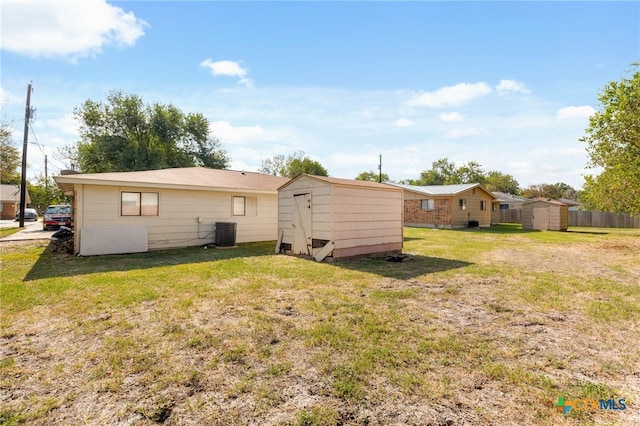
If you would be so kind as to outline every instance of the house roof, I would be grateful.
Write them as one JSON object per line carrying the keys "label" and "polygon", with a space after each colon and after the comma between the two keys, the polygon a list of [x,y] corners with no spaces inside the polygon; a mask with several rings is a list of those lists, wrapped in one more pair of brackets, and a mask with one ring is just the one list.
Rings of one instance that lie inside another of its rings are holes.
{"label": "house roof", "polygon": [[278,187],[287,182],[288,178],[249,172],[230,170],[213,169],[201,167],[191,167],[141,171],[61,175],[53,178],[66,193],[73,191],[73,184],[86,184],[108,186],[131,186],[157,188],[167,188],[201,190],[230,190],[261,193],[277,193]]}
{"label": "house roof", "polygon": [[474,188],[478,188],[489,194],[492,198],[496,198],[492,193],[487,190],[479,183],[470,183],[468,184],[436,185],[428,186],[421,186],[398,184],[392,184],[408,191],[429,196],[454,196]]}
{"label": "house roof", "polygon": [[[0,184],[0,201],[5,202],[20,202],[20,185],[12,184]],[[27,189],[25,193],[26,202],[28,205],[31,201],[28,191]]]}
{"label": "house roof", "polygon": [[493,196],[499,201],[504,203],[515,204],[521,204],[528,201],[528,199],[511,194],[502,192],[492,192]]}
{"label": "house roof", "polygon": [[285,187],[289,184],[304,177],[326,182],[330,184],[339,185],[359,187],[367,188],[391,190],[395,190],[399,189],[393,185],[385,183],[380,183],[372,181],[358,180],[313,175],[307,174],[300,174],[288,182],[284,183],[279,189],[281,189]]}

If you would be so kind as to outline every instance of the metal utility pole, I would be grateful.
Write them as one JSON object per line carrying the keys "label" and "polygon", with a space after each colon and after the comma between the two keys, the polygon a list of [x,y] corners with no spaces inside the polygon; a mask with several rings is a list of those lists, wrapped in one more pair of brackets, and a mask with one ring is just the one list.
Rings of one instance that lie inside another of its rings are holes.
{"label": "metal utility pole", "polygon": [[26,179],[27,157],[28,136],[29,122],[31,115],[30,98],[33,84],[29,83],[27,92],[24,129],[23,148],[22,158],[21,173],[20,200],[20,212],[19,227],[24,228],[24,220],[26,204]]}

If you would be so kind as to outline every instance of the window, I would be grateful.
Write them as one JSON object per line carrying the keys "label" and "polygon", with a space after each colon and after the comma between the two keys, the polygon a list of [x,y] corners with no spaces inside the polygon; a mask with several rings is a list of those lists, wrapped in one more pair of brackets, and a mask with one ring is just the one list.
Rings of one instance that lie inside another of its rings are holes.
{"label": "window", "polygon": [[233,196],[233,216],[245,216],[246,214],[246,197],[242,196]]}
{"label": "window", "polygon": [[434,200],[432,199],[424,199],[422,200],[421,201],[421,209],[424,210],[434,210]]}
{"label": "window", "polygon": [[495,212],[498,210],[498,204],[494,203],[492,203],[492,211]]}
{"label": "window", "polygon": [[232,216],[257,216],[257,197],[233,196],[232,199]]}
{"label": "window", "polygon": [[459,209],[462,210],[466,210],[466,199],[459,199]]}
{"label": "window", "polygon": [[486,209],[486,201],[482,200],[481,202],[480,200],[480,209],[481,211],[485,211]]}
{"label": "window", "polygon": [[121,216],[158,216],[158,207],[159,193],[134,192],[121,192]]}

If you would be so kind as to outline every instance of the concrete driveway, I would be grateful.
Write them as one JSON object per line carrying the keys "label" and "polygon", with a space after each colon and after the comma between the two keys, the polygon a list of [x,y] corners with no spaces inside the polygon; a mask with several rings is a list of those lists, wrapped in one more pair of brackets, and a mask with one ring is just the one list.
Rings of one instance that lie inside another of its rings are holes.
{"label": "concrete driveway", "polygon": [[[44,231],[42,228],[42,222],[40,218],[37,222],[25,221],[24,223],[24,227],[21,231],[3,238],[0,241],[10,241],[51,239],[51,236],[57,231]],[[12,220],[0,220],[0,228],[15,228],[19,227],[19,222]]]}

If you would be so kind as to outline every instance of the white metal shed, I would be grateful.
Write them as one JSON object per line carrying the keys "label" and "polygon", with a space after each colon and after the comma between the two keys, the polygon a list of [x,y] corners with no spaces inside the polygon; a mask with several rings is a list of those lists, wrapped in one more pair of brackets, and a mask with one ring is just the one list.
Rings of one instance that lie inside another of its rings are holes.
{"label": "white metal shed", "polygon": [[382,183],[317,176],[302,174],[278,188],[278,217],[279,235],[276,251],[300,255],[314,256],[318,262],[330,255],[335,259],[365,255],[395,253],[401,252],[403,245],[403,192],[401,188]]}

